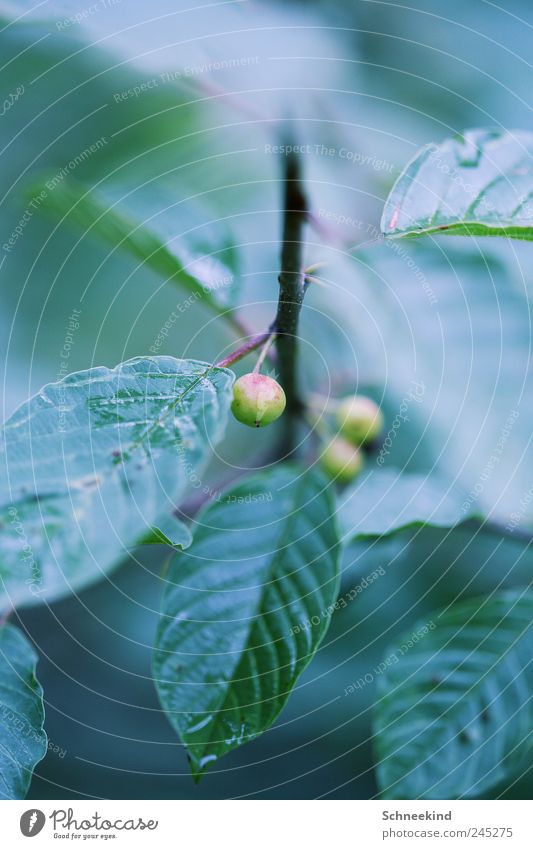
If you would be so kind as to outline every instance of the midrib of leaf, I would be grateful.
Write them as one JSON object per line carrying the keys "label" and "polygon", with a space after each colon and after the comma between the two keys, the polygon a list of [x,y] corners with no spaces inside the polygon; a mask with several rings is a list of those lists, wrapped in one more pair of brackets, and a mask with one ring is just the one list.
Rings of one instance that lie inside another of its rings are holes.
{"label": "midrib of leaf", "polygon": [[[246,654],[254,661],[251,649],[251,639],[254,628],[259,620],[265,628],[267,628],[263,614],[268,612],[265,607],[268,590],[275,586],[278,596],[283,600],[276,575],[274,574],[262,592],[255,609],[253,617],[250,617],[250,625],[246,642],[231,671],[231,680],[219,705],[210,709],[217,714],[231,709],[230,703],[233,698],[233,691],[236,684],[245,679],[235,677]],[[268,573],[275,570],[276,564],[279,560],[279,552],[284,550],[291,538],[292,518],[294,514],[290,514],[285,526],[280,532],[274,552],[269,560]],[[218,727],[218,722],[216,721],[211,725],[208,740],[202,744],[201,750],[203,755],[215,741],[214,734]],[[274,695],[271,700],[279,702],[279,709],[275,711],[270,721],[273,721],[283,708],[284,703],[283,696],[287,697],[290,693]],[[298,483],[294,493],[294,502],[297,503],[297,496],[300,490],[304,488],[302,478]],[[202,774],[201,769],[199,773],[193,773],[196,781],[200,780]],[[252,740],[261,732],[257,734],[247,736],[247,740]],[[263,674],[258,671],[256,678]],[[285,577],[293,579],[288,573]],[[305,660],[301,658],[300,665]],[[199,744],[194,744],[196,750]],[[195,758],[200,761],[201,757]]]}
{"label": "midrib of leaf", "polygon": [[[183,400],[188,393],[210,373],[212,366],[202,373],[179,395],[170,403],[157,419],[156,419],[148,426],[143,434],[127,449],[128,453],[132,453],[142,445],[155,429],[167,419],[169,415]],[[114,458],[114,464],[116,465],[121,462],[121,458]],[[147,377],[154,377],[150,373],[142,376]]]}
{"label": "midrib of leaf", "polygon": [[434,225],[399,233],[395,233],[385,236],[390,241],[396,240],[415,239],[420,236],[437,232],[446,235],[505,236],[531,241],[529,234],[532,228],[526,225],[522,226],[514,224],[505,225],[485,224],[479,221],[474,221],[462,220],[455,223]]}

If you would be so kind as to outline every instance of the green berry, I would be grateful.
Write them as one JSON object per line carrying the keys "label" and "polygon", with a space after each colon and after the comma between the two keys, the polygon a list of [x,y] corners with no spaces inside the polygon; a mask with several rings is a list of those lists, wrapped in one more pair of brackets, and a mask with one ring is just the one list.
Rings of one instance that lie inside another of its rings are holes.
{"label": "green berry", "polygon": [[353,395],[340,400],[336,413],[337,421],[342,434],[356,445],[362,445],[376,439],[380,434],[383,428],[384,422],[383,414],[375,402],[366,396]]}
{"label": "green berry", "polygon": [[271,423],[281,416],[285,408],[286,400],[285,394],[281,386],[273,378],[254,372],[242,376],[235,383],[233,393],[233,401],[231,407],[233,414],[238,421],[251,427],[263,427]]}
{"label": "green berry", "polygon": [[340,436],[334,438],[325,448],[320,459],[322,466],[329,476],[342,483],[348,483],[358,476],[363,467],[364,459],[362,451],[347,440]]}

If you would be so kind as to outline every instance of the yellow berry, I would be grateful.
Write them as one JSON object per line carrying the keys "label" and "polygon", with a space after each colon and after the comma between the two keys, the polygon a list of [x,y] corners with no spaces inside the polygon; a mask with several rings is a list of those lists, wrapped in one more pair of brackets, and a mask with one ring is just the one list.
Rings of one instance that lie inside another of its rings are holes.
{"label": "yellow berry", "polygon": [[362,445],[376,439],[383,429],[384,421],[383,415],[377,404],[371,399],[365,396],[353,395],[340,400],[336,413],[338,425],[342,434],[356,445]]}
{"label": "yellow berry", "polygon": [[348,483],[357,477],[363,468],[364,459],[361,449],[339,435],[333,439],[325,448],[320,459],[322,466],[329,476],[337,480],[342,483]]}

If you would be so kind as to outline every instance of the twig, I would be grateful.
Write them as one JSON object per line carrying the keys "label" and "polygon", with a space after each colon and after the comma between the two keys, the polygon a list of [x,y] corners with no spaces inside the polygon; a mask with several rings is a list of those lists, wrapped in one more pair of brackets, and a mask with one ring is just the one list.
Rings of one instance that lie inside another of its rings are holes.
{"label": "twig", "polygon": [[307,217],[307,201],[302,187],[300,163],[296,154],[286,157],[285,170],[284,213],[283,240],[281,255],[281,270],[279,276],[279,296],[277,314],[271,329],[276,332],[279,378],[287,399],[286,414],[288,418],[286,432],[286,451],[290,452],[294,448],[296,423],[304,408],[299,392],[297,371],[298,367],[298,323],[305,292],[305,277],[303,269],[303,232]]}
{"label": "twig", "polygon": [[302,187],[300,163],[295,153],[285,159],[284,192],[284,214],[278,306],[276,316],[269,330],[253,337],[216,364],[220,367],[230,366],[261,346],[265,346],[259,361],[260,367],[270,348],[271,343],[275,340],[278,354],[279,379],[287,398],[286,411],[287,425],[284,431],[284,443],[281,453],[288,454],[294,449],[297,423],[305,409],[298,387],[298,323],[306,288],[306,276],[303,264],[303,232],[308,216],[306,198]]}

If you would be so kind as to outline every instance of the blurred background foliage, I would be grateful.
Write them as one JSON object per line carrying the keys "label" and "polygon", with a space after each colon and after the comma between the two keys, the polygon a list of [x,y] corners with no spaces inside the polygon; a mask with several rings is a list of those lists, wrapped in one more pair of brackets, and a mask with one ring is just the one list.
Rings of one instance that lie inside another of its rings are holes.
{"label": "blurred background foliage", "polygon": [[[68,213],[60,220],[30,207],[34,181],[68,170],[74,179],[125,198],[139,221],[154,216],[169,237],[187,240],[190,230],[210,244],[229,232],[239,255],[239,299],[247,324],[260,331],[271,320],[276,300],[280,226],[280,156],[268,151],[288,124],[297,143],[307,146],[303,159],[309,194],[322,232],[309,230],[308,261],[325,261],[326,287],[310,291],[302,322],[302,366],[308,386],[328,392],[365,388],[382,402],[389,422],[415,380],[425,385],[423,400],[412,406],[386,461],[392,466],[428,472],[436,468],[469,492],[479,481],[512,410],[520,410],[502,457],[475,498],[480,508],[503,521],[519,506],[530,484],[531,386],[529,300],[533,263],[531,246],[492,240],[409,242],[405,256],[373,243],[353,259],[346,248],[373,239],[385,197],[400,169],[421,145],[476,125],[531,129],[529,58],[531,4],[516,1],[511,10],[480,0],[400,4],[384,2],[226,2],[191,6],[181,0],[155,0],[149,6],[130,0],[69,3],[0,2],[0,57],[3,95],[24,91],[0,119],[0,222],[2,246],[29,208],[29,222],[0,267],[0,315],[4,416],[58,373],[70,314],[82,310],[67,364],[72,371],[148,353],[172,311],[180,313],[159,353],[217,359],[236,341],[235,330],[200,301],[185,307],[186,294],[133,259],[77,228]],[[381,566],[385,572],[334,617],[329,635],[275,727],[233,755],[194,788],[183,751],[158,705],[150,674],[150,655],[159,604],[162,548],[139,552],[100,584],[51,606],[19,612],[39,651],[51,752],[36,770],[31,797],[218,798],[225,796],[367,798],[377,793],[372,767],[371,714],[376,681],[345,696],[345,688],[375,669],[395,636],[432,611],[456,599],[528,582],[532,557],[523,544],[464,526],[453,531],[430,529],[406,532],[396,539],[351,546],[344,559],[343,588],[348,590]],[[229,470],[256,467],[275,434],[247,433],[234,422],[204,482],[216,488]],[[527,799],[533,781],[527,777],[493,793]],[[69,166],[100,139],[98,149]],[[156,80],[137,95],[128,92]]]}

